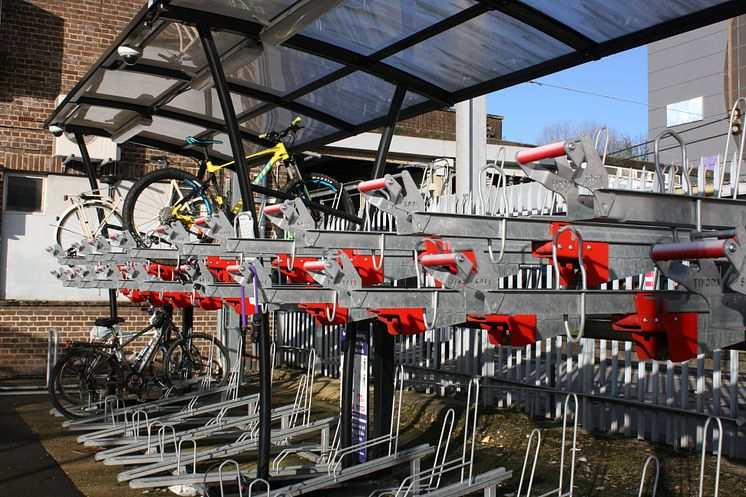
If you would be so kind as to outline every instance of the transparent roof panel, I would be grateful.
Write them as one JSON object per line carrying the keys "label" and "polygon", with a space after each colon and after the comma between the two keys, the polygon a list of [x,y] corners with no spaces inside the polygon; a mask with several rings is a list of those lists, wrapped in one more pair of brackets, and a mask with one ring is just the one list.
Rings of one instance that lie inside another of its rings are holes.
{"label": "transparent roof panel", "polygon": [[388,58],[383,61],[450,91],[460,90],[481,82],[517,71],[571,52],[571,48],[540,32],[512,18],[500,13],[490,12],[473,19]]}
{"label": "transparent roof panel", "polygon": [[547,14],[597,42],[603,42],[671,20],[698,10],[720,4],[723,0],[679,0],[660,2],[645,0],[610,1],[606,0],[583,0],[571,2],[559,2],[555,0],[523,0],[523,2]]}
{"label": "transparent roof panel", "polygon": [[112,129],[118,128],[136,116],[135,112],[106,107],[83,105],[79,109],[75,114],[74,119],[103,124]]}
{"label": "transparent roof panel", "polygon": [[[169,67],[182,69],[188,72],[195,72],[207,65],[204,51],[196,27],[178,23],[169,23],[167,27],[155,36],[143,49],[142,60],[170,65]],[[221,31],[213,31],[213,36],[218,52],[222,54],[240,43],[243,37],[237,34]]]}
{"label": "transparent roof panel", "polygon": [[157,116],[152,117],[152,124],[143,130],[155,135],[159,135],[171,138],[178,142],[182,142],[189,136],[194,136],[206,131],[203,127],[184,122]]}
{"label": "transparent roof panel", "polygon": [[327,59],[281,46],[274,46],[265,44],[261,55],[231,72],[225,71],[231,80],[278,95],[284,95],[310,83],[344,66]]}
{"label": "transparent roof panel", "polygon": [[[257,135],[275,130],[281,130],[287,127],[298,114],[279,107],[267,112],[251,118],[240,123],[241,128],[249,132]],[[301,115],[302,120],[300,124],[304,127],[297,133],[296,144],[307,142],[338,131],[338,129]]]}
{"label": "transparent roof panel", "polygon": [[395,3],[390,0],[350,0],[303,29],[300,33],[364,55],[368,55],[412,34],[432,25],[474,4],[471,0],[419,0]]}
{"label": "transparent roof panel", "polygon": [[[222,120],[223,116],[216,90],[212,87],[207,90],[188,90],[178,95],[170,101],[166,107]],[[231,97],[236,114],[240,114],[256,107],[262,103],[252,98],[235,94],[232,94]]]}
{"label": "transparent roof panel", "polygon": [[179,82],[173,79],[128,71],[116,70],[100,70],[86,87],[85,91],[89,96],[114,97],[132,100],[141,105],[150,105],[160,95]]}
{"label": "transparent roof panel", "polygon": [[[385,115],[388,111],[395,86],[377,77],[358,71],[336,81],[298,99],[316,110],[330,113],[334,116],[352,124],[358,124]],[[330,106],[329,102],[338,102],[343,104]]]}
{"label": "transparent roof panel", "polygon": [[210,12],[237,18],[249,21],[258,21],[264,24],[281,13],[287,8],[294,4],[298,0],[211,0],[208,2],[204,0],[172,0],[170,3],[177,6]]}

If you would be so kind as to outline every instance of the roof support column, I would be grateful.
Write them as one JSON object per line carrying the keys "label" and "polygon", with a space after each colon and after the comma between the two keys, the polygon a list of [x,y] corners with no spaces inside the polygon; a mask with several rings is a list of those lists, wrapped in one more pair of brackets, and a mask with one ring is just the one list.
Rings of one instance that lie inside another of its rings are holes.
{"label": "roof support column", "polygon": [[473,192],[477,192],[479,187],[479,172],[486,164],[486,97],[485,95],[456,104],[456,193],[459,199]]}
{"label": "roof support column", "polygon": [[407,89],[404,85],[400,84],[395,90],[381,137],[375,159],[372,180],[383,176],[385,169],[386,159],[389,151],[395,128]]}
{"label": "roof support column", "polygon": [[[81,154],[81,157],[91,190],[98,190],[99,188],[98,182],[95,174],[95,170],[88,151],[83,134],[79,132],[75,132],[74,135]],[[117,317],[117,291],[113,289],[108,290],[110,318]],[[99,209],[97,209],[97,215],[100,223],[104,221],[104,213]],[[102,235],[107,237],[108,233],[105,228]]]}
{"label": "roof support column", "polygon": [[[198,24],[198,32],[203,46],[220,104],[230,142],[232,154],[235,161],[239,186],[243,204],[243,211],[251,211],[254,237],[259,237],[258,219],[249,176],[249,171],[241,138],[241,133],[220,57],[209,26]],[[252,322],[260,328],[258,344],[259,368],[260,368],[259,431],[257,469],[257,476],[266,480],[269,478],[269,465],[271,429],[271,380],[269,323],[266,314],[259,314],[259,307],[257,302],[257,312]]]}

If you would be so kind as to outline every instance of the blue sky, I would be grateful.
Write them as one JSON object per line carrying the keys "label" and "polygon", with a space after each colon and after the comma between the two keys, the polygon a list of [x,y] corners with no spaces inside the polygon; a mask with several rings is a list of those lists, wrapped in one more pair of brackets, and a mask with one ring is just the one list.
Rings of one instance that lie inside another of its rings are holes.
{"label": "blue sky", "polygon": [[[545,125],[567,120],[573,123],[596,121],[620,132],[635,137],[641,134],[647,134],[647,106],[629,102],[616,100],[530,83],[524,83],[488,95],[488,113],[505,116],[503,124],[503,139],[533,144]],[[539,82],[647,104],[647,48],[644,46],[578,66],[537,80]]]}

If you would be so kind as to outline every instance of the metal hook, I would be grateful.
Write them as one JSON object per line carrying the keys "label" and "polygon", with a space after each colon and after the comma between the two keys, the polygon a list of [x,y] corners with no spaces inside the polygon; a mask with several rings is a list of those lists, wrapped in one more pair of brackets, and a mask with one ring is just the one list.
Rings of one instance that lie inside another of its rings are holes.
{"label": "metal hook", "polygon": [[599,143],[602,132],[606,131],[605,138],[605,142],[604,149],[602,157],[602,164],[605,165],[607,154],[610,137],[609,131],[606,126],[602,126],[597,133],[594,145],[594,149],[598,150]]}
{"label": "metal hook", "polygon": [[587,276],[583,260],[583,242],[582,237],[575,227],[568,225],[559,229],[555,234],[552,241],[552,257],[558,289],[560,285],[560,275],[557,254],[557,243],[559,235],[565,231],[570,231],[576,236],[578,243],[578,261],[581,273],[580,313],[580,319],[577,336],[573,336],[570,330],[568,317],[564,319],[564,324],[567,338],[570,343],[578,343],[582,339],[585,325],[586,313],[586,302]]}
{"label": "metal hook", "polygon": [[331,315],[329,313],[329,309],[328,304],[325,308],[325,313],[328,320],[330,322],[334,321],[334,320],[336,316],[338,300],[338,292],[334,291],[333,307]]}
{"label": "metal hook", "polygon": [[[723,167],[721,167],[718,190],[718,197],[722,197],[722,190],[724,182],[725,172],[725,164],[727,160],[730,139],[733,134],[733,127],[739,104],[742,102],[746,108],[746,97],[739,97],[733,105],[730,115],[728,137],[727,135],[725,150],[723,156]],[[738,157],[735,176],[735,187],[732,193],[732,198],[736,200],[738,192],[738,184],[740,177],[741,161],[742,163],[745,142],[746,138],[746,134],[742,130],[740,144],[738,149],[735,153]],[[731,177],[731,181],[733,184],[733,174]],[[737,159],[734,155],[734,161]]]}
{"label": "metal hook", "polygon": [[375,258],[375,253],[372,254],[372,259],[373,269],[376,271],[380,271],[383,267],[384,256],[385,246],[385,234],[381,232],[380,237],[380,249],[379,247],[380,253],[379,262],[377,265]]}
{"label": "metal hook", "polygon": [[[691,181],[688,176],[686,150],[686,143],[675,130],[665,129],[654,139],[654,161],[655,173],[659,183],[659,193],[664,193],[665,189],[665,180],[663,172],[660,165],[660,154],[659,149],[661,139],[667,136],[674,138],[679,144],[681,149],[682,171],[682,179],[686,181],[690,195],[692,191]],[[669,193],[674,193],[674,177],[672,174],[668,189]]]}
{"label": "metal hook", "polygon": [[423,323],[427,331],[434,329],[437,319],[438,309],[439,293],[437,290],[432,293],[432,297],[433,317],[432,322],[428,322],[427,309],[423,309]]}
{"label": "metal hook", "polygon": [[291,253],[288,258],[287,268],[288,270],[292,270],[293,269],[296,256],[296,241],[295,238],[292,242],[291,247]]}

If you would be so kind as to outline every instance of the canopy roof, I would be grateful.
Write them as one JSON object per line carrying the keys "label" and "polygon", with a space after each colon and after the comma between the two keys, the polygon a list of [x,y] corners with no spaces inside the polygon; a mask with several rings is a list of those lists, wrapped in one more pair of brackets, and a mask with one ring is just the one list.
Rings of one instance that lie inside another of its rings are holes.
{"label": "canopy roof", "polygon": [[[150,0],[47,120],[46,125],[148,145],[187,155],[195,153],[183,140],[188,136],[222,140],[224,144],[212,146],[213,157],[230,158],[226,127],[196,25],[209,26],[221,57],[247,153],[268,144],[258,135],[285,127],[298,114],[306,127],[299,133],[295,148],[312,148],[383,125],[397,84],[407,89],[400,117],[410,117],[643,44],[745,13],[746,0],[588,0],[568,2],[553,0],[167,0]],[[142,54],[136,64],[126,65],[116,50],[122,46],[138,48]]]}

